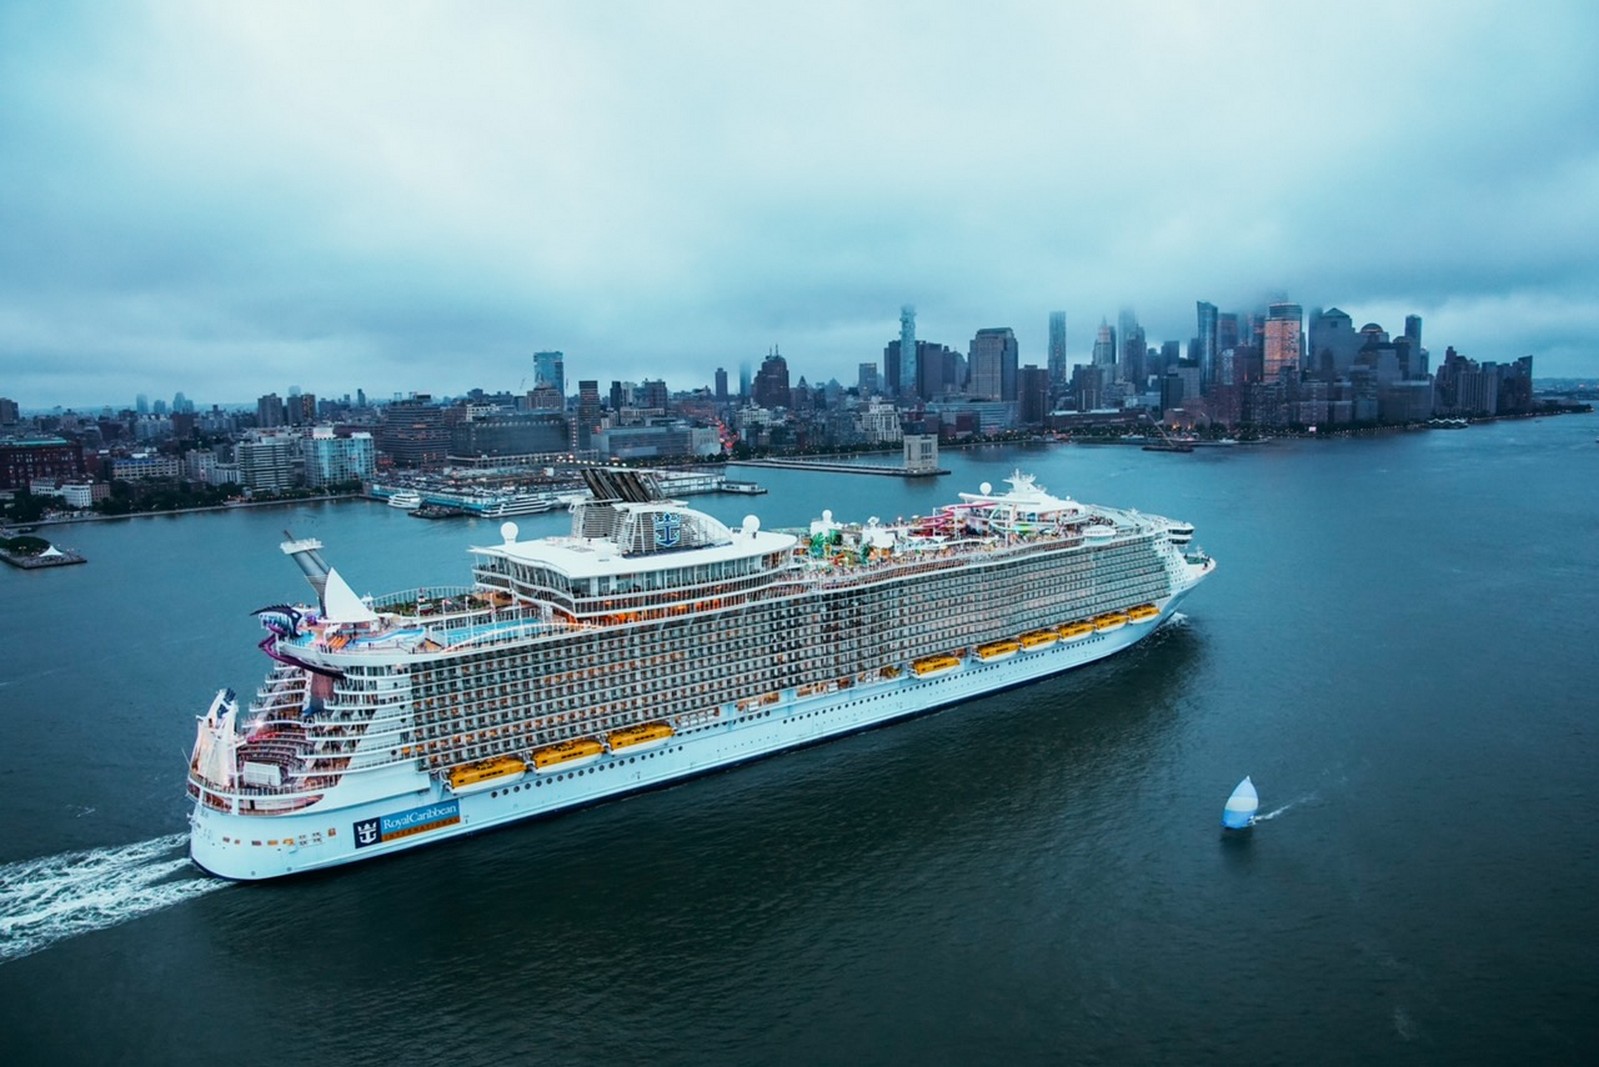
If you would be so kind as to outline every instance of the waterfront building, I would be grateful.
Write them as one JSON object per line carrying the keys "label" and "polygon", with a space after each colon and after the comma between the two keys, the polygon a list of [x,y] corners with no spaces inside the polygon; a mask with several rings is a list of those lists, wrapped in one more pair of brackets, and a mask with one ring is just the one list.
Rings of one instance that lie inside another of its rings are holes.
{"label": "waterfront building", "polygon": [[182,463],[177,457],[147,452],[141,452],[122,457],[113,457],[110,462],[110,478],[115,481],[130,481],[156,479],[174,479],[180,477],[182,470]]}
{"label": "waterfront building", "polygon": [[557,411],[533,411],[512,413],[491,411],[479,417],[472,417],[457,424],[451,429],[449,456],[467,459],[472,458],[569,452],[571,433],[567,418]]}
{"label": "waterfront building", "polygon": [[936,471],[938,467],[938,445],[937,436],[932,434],[910,434],[904,436],[903,445],[904,466],[908,472],[921,473]]}
{"label": "waterfront building", "polygon": [[294,487],[296,482],[295,467],[301,456],[299,438],[287,435],[252,435],[238,443],[236,451],[240,482],[247,488],[254,491],[278,491]]}
{"label": "waterfront building", "polygon": [[451,434],[442,409],[433,403],[430,394],[421,393],[391,402],[384,410],[376,435],[378,451],[399,468],[434,469],[444,464],[451,442]]}
{"label": "waterfront building", "polygon": [[1283,302],[1270,304],[1264,329],[1265,377],[1269,382],[1277,380],[1283,375],[1289,375],[1291,380],[1297,378],[1302,364],[1302,308],[1296,304]]}
{"label": "waterfront building", "polygon": [[593,434],[593,447],[601,456],[622,459],[695,456],[706,457],[719,455],[722,450],[720,438],[715,428],[694,427],[682,422],[674,421],[662,424],[605,428]]}
{"label": "waterfront building", "polygon": [[856,429],[865,443],[876,444],[891,443],[902,439],[902,430],[899,412],[892,402],[881,399],[873,399],[855,414]]}
{"label": "waterfront building", "polygon": [[55,437],[41,437],[0,441],[0,489],[15,489],[27,487],[36,479],[81,480],[85,474],[82,444]]}
{"label": "waterfront building", "polygon": [[375,447],[371,433],[355,432],[339,437],[331,427],[315,427],[304,446],[306,484],[318,488],[340,483],[369,479],[375,470]]}
{"label": "waterfront building", "polygon": [[202,448],[195,448],[186,453],[183,458],[184,476],[191,481],[215,485],[215,472],[218,460],[215,452]]}

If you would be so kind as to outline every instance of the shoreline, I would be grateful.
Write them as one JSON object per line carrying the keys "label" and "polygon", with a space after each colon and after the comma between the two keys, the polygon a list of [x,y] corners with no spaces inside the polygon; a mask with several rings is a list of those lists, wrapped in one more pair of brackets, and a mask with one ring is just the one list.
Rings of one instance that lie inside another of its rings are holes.
{"label": "shoreline", "polygon": [[61,525],[84,522],[100,522],[154,517],[171,516],[254,508],[279,507],[311,503],[338,502],[360,500],[369,501],[373,498],[357,493],[309,497],[294,499],[255,501],[241,501],[236,503],[153,511],[136,511],[118,515],[106,515],[95,513],[88,513],[62,517],[44,517],[22,525],[32,526]]}

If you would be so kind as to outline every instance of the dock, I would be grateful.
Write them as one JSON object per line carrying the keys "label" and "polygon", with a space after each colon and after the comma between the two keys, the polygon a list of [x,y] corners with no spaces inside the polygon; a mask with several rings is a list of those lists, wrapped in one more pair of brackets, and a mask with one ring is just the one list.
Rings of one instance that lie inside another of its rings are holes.
{"label": "dock", "polygon": [[795,459],[730,460],[729,465],[760,467],[830,473],[888,476],[907,478],[932,477],[951,473],[948,469],[937,467],[890,466]]}
{"label": "dock", "polygon": [[23,569],[36,569],[84,563],[87,558],[69,549],[63,549],[37,538],[22,536],[11,538],[0,538],[0,559],[13,566]]}

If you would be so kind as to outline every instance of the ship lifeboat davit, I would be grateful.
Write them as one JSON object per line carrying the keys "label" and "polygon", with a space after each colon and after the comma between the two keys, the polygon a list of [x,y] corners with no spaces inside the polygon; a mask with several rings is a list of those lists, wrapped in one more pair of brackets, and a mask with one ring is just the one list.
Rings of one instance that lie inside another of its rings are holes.
{"label": "ship lifeboat davit", "polygon": [[525,775],[526,765],[521,759],[511,756],[502,756],[457,767],[451,771],[449,780],[452,792],[461,795],[513,784]]}
{"label": "ship lifeboat davit", "polygon": [[674,729],[666,722],[649,722],[612,731],[607,736],[608,747],[613,753],[628,750],[635,753],[662,746],[674,736]]}
{"label": "ship lifeboat davit", "polygon": [[960,659],[952,655],[944,654],[918,659],[912,663],[912,671],[919,678],[931,678],[953,671],[961,665]]}
{"label": "ship lifeboat davit", "polygon": [[584,765],[598,759],[605,751],[603,744],[593,738],[585,737],[552,744],[536,749],[531,753],[534,770],[536,774],[569,769]]}
{"label": "ship lifeboat davit", "polygon": [[1042,629],[1020,635],[1019,642],[1023,651],[1032,651],[1041,650],[1055,644],[1060,637],[1055,629]]}
{"label": "ship lifeboat davit", "polygon": [[1058,631],[1062,641],[1075,641],[1091,636],[1094,632],[1094,624],[1089,621],[1077,621],[1060,626]]}
{"label": "ship lifeboat davit", "polygon": [[1019,642],[1014,640],[1002,640],[978,646],[975,651],[976,656],[985,663],[995,662],[1006,659],[1017,654],[1021,647]]}
{"label": "ship lifeboat davit", "polygon": [[1250,777],[1246,776],[1237,786],[1225,804],[1222,819],[1222,826],[1228,830],[1247,830],[1252,826],[1258,807],[1258,795]]}

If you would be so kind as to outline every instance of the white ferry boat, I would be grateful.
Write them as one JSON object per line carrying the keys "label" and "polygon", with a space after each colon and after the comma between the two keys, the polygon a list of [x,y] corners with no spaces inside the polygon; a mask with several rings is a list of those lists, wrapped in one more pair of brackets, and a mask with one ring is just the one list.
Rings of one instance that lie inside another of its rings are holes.
{"label": "white ferry boat", "polygon": [[477,548],[474,586],[365,601],[323,560],[319,541],[284,543],[318,594],[315,606],[276,605],[257,612],[270,632],[261,647],[277,662],[247,709],[223,689],[200,719],[189,767],[192,859],[206,870],[233,879],[262,879],[340,865],[661,784],[1039,679],[1102,658],[1143,639],[1156,625],[1100,625],[1137,608],[1142,623],[1162,623],[1215,564],[1188,544],[1193,528],[1167,519],[1055,497],[1018,472],[1004,493],[988,487],[908,523],[841,525],[827,511],[804,532],[766,532],[752,515],[735,530],[677,501],[656,499],[626,472],[589,471],[593,499],[574,506],[571,535],[521,542],[514,522],[501,526],[502,543]]}
{"label": "white ferry boat", "polygon": [[397,490],[388,495],[387,502],[390,507],[408,510],[414,510],[422,505],[423,500],[419,492],[408,490]]}

